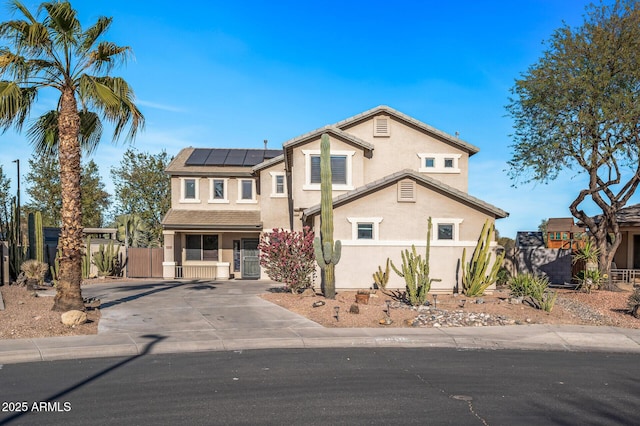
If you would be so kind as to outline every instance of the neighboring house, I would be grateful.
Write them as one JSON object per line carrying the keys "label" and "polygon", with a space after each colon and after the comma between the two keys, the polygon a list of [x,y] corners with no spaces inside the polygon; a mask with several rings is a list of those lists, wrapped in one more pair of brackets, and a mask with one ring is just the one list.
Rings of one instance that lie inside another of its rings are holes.
{"label": "neighboring house", "polygon": [[548,220],[546,229],[547,233],[547,248],[558,248],[563,249],[578,248],[586,236],[585,229],[575,224],[573,218],[549,218]]}
{"label": "neighboring house", "polygon": [[[432,217],[431,276],[443,280],[433,284],[434,291],[451,292],[459,283],[462,249],[473,250],[485,221],[506,217],[508,213],[468,194],[468,161],[479,149],[456,137],[447,134],[386,106],[380,106],[335,124],[318,129],[285,142],[282,150],[238,149],[183,149],[166,168],[172,183],[172,206],[163,221],[165,244],[165,277],[267,278],[259,267],[257,245],[261,232],[276,228],[300,230],[309,225],[319,234],[320,208],[320,138],[323,133],[330,135],[334,206],[334,239],[343,241],[342,257],[336,268],[336,288],[369,288],[372,284],[372,273],[389,258],[398,266],[401,262],[400,252],[413,244],[424,254],[427,232],[427,218]],[[389,287],[404,287],[404,281],[392,272]]]}
{"label": "neighboring house", "polygon": [[636,204],[624,208],[619,211],[616,216],[622,235],[622,239],[614,257],[614,267],[618,269],[640,269],[640,204]]}

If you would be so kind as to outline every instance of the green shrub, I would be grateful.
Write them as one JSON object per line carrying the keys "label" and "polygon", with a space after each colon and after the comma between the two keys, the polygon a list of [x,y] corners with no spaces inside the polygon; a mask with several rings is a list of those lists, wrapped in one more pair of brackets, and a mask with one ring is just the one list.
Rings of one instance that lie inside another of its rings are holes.
{"label": "green shrub", "polygon": [[634,291],[630,296],[628,300],[628,308],[630,312],[634,317],[639,318],[640,318],[640,288],[638,288],[634,290]]}
{"label": "green shrub", "polygon": [[514,276],[509,282],[509,286],[512,296],[517,297],[523,297],[527,303],[536,308],[550,313],[557,299],[557,292],[548,290],[549,282],[547,277],[528,273]]}

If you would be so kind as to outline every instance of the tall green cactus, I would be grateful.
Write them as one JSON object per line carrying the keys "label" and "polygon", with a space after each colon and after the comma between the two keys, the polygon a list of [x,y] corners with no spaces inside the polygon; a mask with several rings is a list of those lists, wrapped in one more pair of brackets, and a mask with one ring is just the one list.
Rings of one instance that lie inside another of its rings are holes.
{"label": "tall green cactus", "polygon": [[35,259],[35,217],[33,212],[28,212],[27,224],[28,246],[28,259]]}
{"label": "tall green cactus", "polygon": [[88,279],[90,275],[91,269],[92,258],[91,253],[91,237],[87,236],[85,248],[85,252],[82,258],[82,275],[83,279]]}
{"label": "tall green cactus", "polygon": [[490,244],[494,237],[494,225],[487,220],[484,225],[480,235],[475,249],[469,262],[466,262],[466,248],[463,249],[462,262],[462,276],[463,292],[466,296],[471,297],[481,296],[489,286],[496,282],[499,269],[502,265],[504,259],[505,253],[503,252],[497,256],[490,270],[488,269],[491,262],[491,253]]}
{"label": "tall green cactus", "polygon": [[35,259],[41,262],[44,262],[44,243],[43,238],[42,217],[40,212],[30,212],[28,215],[28,242],[29,246],[28,251],[29,259]]}
{"label": "tall green cactus", "polygon": [[323,289],[325,298],[335,299],[335,265],[339,262],[341,255],[341,241],[333,241],[333,234],[332,174],[330,161],[330,143],[328,134],[322,134],[321,139],[320,169],[321,173],[321,237],[314,238],[314,246],[316,261],[323,271]]}
{"label": "tall green cactus", "polygon": [[405,280],[407,294],[411,305],[415,306],[424,305],[433,282],[441,281],[441,279],[430,278],[430,248],[432,222],[430,216],[428,220],[426,248],[424,259],[418,254],[414,245],[412,245],[411,250],[406,249],[401,253],[402,261],[402,266],[400,271],[391,260],[391,266],[395,273]]}
{"label": "tall green cactus", "polygon": [[44,234],[42,220],[42,215],[40,211],[36,212],[35,213],[34,223],[35,227],[35,259],[43,263],[45,259],[44,250]]}
{"label": "tall green cactus", "polygon": [[9,226],[7,232],[7,237],[9,252],[9,264],[10,276],[12,280],[16,280],[20,272],[20,266],[23,262],[26,256],[26,247],[22,244],[19,226],[18,216],[20,213],[17,207],[16,200],[14,196],[11,203],[11,217]]}

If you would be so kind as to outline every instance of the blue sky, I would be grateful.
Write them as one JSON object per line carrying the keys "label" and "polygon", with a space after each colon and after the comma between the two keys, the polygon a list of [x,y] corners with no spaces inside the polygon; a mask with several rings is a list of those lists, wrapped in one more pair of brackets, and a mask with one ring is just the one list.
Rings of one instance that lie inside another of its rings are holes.
{"label": "blue sky", "polygon": [[[505,171],[511,154],[512,122],[505,111],[513,81],[542,55],[544,43],[563,22],[573,26],[581,25],[587,1],[573,0],[465,1],[287,1],[162,1],[74,0],[84,26],[93,23],[101,14],[115,18],[108,39],[133,48],[135,58],[112,74],[123,76],[133,87],[146,120],[146,128],[134,142],[137,150],[155,153],[165,150],[173,156],[186,146],[262,148],[266,138],[270,148],[279,148],[285,140],[383,104],[388,105],[452,135],[458,131],[461,138],[481,148],[470,160],[470,193],[509,212],[511,216],[496,223],[501,235],[513,237],[518,230],[535,230],[543,218],[570,216],[568,207],[585,180],[568,172],[551,184],[524,185],[514,188]],[[20,157],[23,182],[31,149],[24,136],[9,131],[1,136],[0,163],[15,186],[16,172],[12,160]],[[112,192],[109,169],[118,164],[128,146],[112,143],[108,133],[93,158],[99,166],[108,190]],[[57,99],[44,93],[34,114],[53,108]],[[0,9],[0,20],[9,19],[7,7]],[[34,9],[39,3],[26,0],[25,4]]]}

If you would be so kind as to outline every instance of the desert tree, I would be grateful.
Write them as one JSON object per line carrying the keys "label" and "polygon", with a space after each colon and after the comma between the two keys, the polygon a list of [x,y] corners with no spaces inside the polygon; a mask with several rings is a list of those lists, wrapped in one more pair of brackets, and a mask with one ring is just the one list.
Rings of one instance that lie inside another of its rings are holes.
{"label": "desert tree", "polygon": [[35,15],[18,0],[13,0],[10,4],[16,18],[0,24],[0,128],[21,131],[41,90],[51,90],[58,99],[56,109],[45,113],[34,121],[27,134],[33,144],[42,149],[54,146],[59,159],[62,202],[62,228],[59,242],[60,266],[58,284],[53,310],[84,309],[80,285],[82,278],[81,264],[83,248],[81,182],[81,145],[89,146],[98,144],[104,119],[114,127],[113,139],[117,140],[124,132],[127,140],[132,140],[145,121],[135,103],[132,89],[123,78],[110,76],[114,66],[124,63],[131,53],[131,49],[102,39],[112,23],[112,18],[100,16],[93,25],[83,28],[72,5],[67,1],[42,2]]}
{"label": "desert tree", "polygon": [[[634,1],[618,0],[612,5],[588,6],[583,24],[575,29],[565,24],[553,33],[541,58],[516,80],[507,109],[514,122],[513,156],[509,163],[511,177],[518,183],[537,181],[547,183],[557,178],[563,170],[586,177],[584,188],[579,191],[569,208],[573,216],[588,227],[600,252],[599,267],[604,274],[608,272],[616,250],[621,242],[621,234],[615,215],[628,202],[640,183],[640,37],[640,5]],[[588,209],[593,207],[598,214],[587,214]]]}

